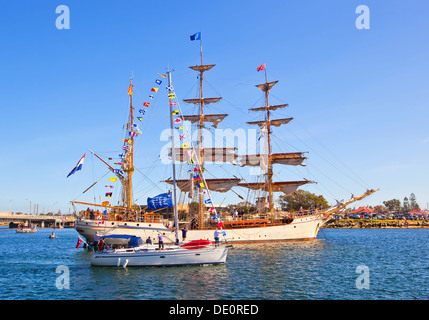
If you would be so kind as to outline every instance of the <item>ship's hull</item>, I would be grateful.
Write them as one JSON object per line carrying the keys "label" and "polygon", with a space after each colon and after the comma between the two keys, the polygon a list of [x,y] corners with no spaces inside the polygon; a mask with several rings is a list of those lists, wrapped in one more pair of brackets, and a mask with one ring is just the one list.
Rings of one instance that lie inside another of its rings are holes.
{"label": "ship's hull", "polygon": [[[290,241],[313,240],[317,237],[318,232],[326,221],[326,217],[322,215],[310,215],[308,216],[296,217],[291,223],[271,226],[249,227],[226,229],[226,237],[220,237],[228,242],[235,243],[270,242],[281,241]],[[98,231],[100,235],[123,234],[135,235],[140,237],[144,240],[149,237],[157,239],[159,233],[165,233],[166,241],[174,242],[175,238],[174,230],[168,229],[161,223],[153,223],[133,222],[81,219],[77,219],[75,227],[79,234],[84,237],[90,242],[94,240],[94,234]],[[203,230],[188,230],[186,241],[204,239],[214,240],[214,229],[205,229]],[[179,232],[180,240],[183,240]]]}

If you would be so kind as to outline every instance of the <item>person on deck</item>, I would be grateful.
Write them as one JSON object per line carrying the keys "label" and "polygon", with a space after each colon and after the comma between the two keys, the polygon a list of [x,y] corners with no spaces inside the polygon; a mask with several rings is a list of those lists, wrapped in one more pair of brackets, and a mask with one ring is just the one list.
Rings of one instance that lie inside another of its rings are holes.
{"label": "person on deck", "polygon": [[159,242],[159,250],[163,250],[164,248],[163,237],[165,234],[164,232],[163,234],[159,234],[158,236]]}
{"label": "person on deck", "polygon": [[217,228],[214,232],[215,246],[215,247],[219,246],[219,232]]}
{"label": "person on deck", "polygon": [[103,251],[104,249],[104,241],[102,238],[98,243],[97,249],[99,250],[97,251]]}
{"label": "person on deck", "polygon": [[99,241],[100,241],[100,236],[97,230],[94,236],[93,248],[97,249]]}
{"label": "person on deck", "polygon": [[188,228],[187,230],[186,226],[185,225],[185,227],[181,229],[182,233],[182,240],[185,241],[186,241],[187,235]]}

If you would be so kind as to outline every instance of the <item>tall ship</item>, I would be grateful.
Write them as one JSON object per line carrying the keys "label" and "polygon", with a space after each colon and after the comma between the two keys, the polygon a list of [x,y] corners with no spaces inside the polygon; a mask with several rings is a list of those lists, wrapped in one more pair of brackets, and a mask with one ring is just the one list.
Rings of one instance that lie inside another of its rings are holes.
{"label": "tall ship", "polygon": [[[286,108],[288,104],[272,105],[269,100],[270,92],[278,81],[268,81],[265,64],[258,67],[258,71],[265,71],[265,82],[255,86],[264,93],[263,106],[249,109],[262,116],[262,120],[246,122],[251,126],[257,126],[263,146],[259,153],[239,155],[235,146],[217,148],[205,147],[204,131],[208,123],[215,129],[229,114],[207,113],[207,107],[222,100],[222,97],[207,97],[203,96],[205,74],[216,65],[203,63],[202,46],[201,48],[201,64],[189,67],[196,72],[199,83],[198,97],[191,99],[183,99],[183,102],[194,106],[197,114],[183,114],[171,80],[171,71],[167,72],[168,77],[162,74],[156,84],[167,81],[168,102],[171,124],[178,123],[179,136],[175,140],[180,144],[176,149],[173,131],[171,136],[172,144],[168,155],[170,160],[179,162],[187,168],[183,177],[177,180],[173,171],[174,179],[167,179],[154,182],[177,186],[192,205],[181,205],[182,218],[175,221],[159,214],[161,208],[170,207],[178,211],[176,190],[148,199],[148,207],[137,204],[133,197],[133,184],[135,144],[140,132],[135,120],[138,114],[133,104],[133,85],[131,77],[128,91],[129,99],[129,114],[123,141],[122,151],[116,168],[105,159],[91,150],[92,154],[107,166],[112,175],[111,179],[119,180],[121,187],[121,204],[111,205],[108,200],[99,204],[73,200],[72,205],[88,207],[81,210],[75,225],[77,232],[89,242],[93,241],[96,233],[103,236],[125,234],[154,239],[161,233],[165,235],[167,241],[178,242],[176,228],[182,229],[186,227],[186,241],[205,239],[213,239],[214,230],[220,231],[224,242],[241,243],[312,240],[316,239],[318,232],[334,213],[344,209],[350,204],[364,198],[377,191],[373,189],[365,191],[362,195],[352,196],[350,200],[340,202],[330,208],[314,208],[304,214],[284,211],[276,204],[275,195],[280,194],[288,195],[297,191],[300,186],[316,182],[304,179],[297,181],[276,181],[273,166],[300,166],[307,159],[302,152],[273,153],[272,137],[273,129],[289,123],[293,118],[275,118],[275,110]],[[211,193],[234,193],[243,199],[234,189],[243,188],[254,193],[253,203],[249,204],[250,212],[235,215],[215,207]],[[255,181],[235,176],[206,178],[207,166],[215,166],[222,163],[230,163],[244,167],[258,168],[259,175],[252,175]],[[197,131],[197,138],[193,142],[189,130],[193,128]],[[186,143],[185,136],[189,138]],[[94,186],[96,182],[85,191]]]}

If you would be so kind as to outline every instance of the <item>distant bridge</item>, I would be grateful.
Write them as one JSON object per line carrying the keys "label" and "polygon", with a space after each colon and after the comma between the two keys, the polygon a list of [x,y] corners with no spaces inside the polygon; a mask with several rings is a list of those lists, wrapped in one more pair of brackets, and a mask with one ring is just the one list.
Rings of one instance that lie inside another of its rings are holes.
{"label": "distant bridge", "polygon": [[40,227],[56,227],[60,226],[65,227],[73,227],[75,222],[76,218],[69,216],[58,216],[39,214],[41,215],[18,214],[14,214],[10,212],[0,212],[0,225],[8,225],[11,227],[15,227],[20,224],[25,223],[30,223],[36,225]]}

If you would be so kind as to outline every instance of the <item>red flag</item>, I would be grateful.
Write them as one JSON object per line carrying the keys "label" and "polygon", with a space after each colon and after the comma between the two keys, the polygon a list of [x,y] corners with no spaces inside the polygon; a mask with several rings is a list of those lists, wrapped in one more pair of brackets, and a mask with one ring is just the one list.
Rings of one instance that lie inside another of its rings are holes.
{"label": "red flag", "polygon": [[79,249],[80,243],[82,243],[83,240],[80,238],[79,237],[76,247],[76,249]]}
{"label": "red flag", "polygon": [[216,225],[220,228],[224,227],[224,226],[223,222],[220,222]]}
{"label": "red flag", "polygon": [[257,70],[258,72],[264,70],[265,70],[265,63],[261,65],[257,68]]}

